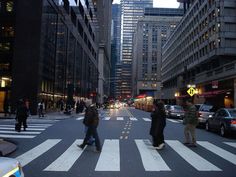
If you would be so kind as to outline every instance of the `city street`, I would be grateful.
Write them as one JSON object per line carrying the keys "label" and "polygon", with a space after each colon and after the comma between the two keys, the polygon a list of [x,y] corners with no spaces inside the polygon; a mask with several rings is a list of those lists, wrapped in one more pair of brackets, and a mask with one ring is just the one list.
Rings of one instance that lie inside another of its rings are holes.
{"label": "city street", "polygon": [[215,177],[235,177],[234,171],[236,166],[236,143],[235,138],[231,137],[225,138],[221,137],[216,133],[208,132],[203,129],[197,129],[197,133],[198,147],[188,147],[182,144],[184,126],[181,120],[173,119],[167,119],[167,125],[165,129],[165,139],[166,145],[163,150],[157,151],[152,147],[149,132],[151,120],[150,113],[132,108],[119,108],[121,109],[101,110],[99,112],[100,122],[98,130],[102,146],[102,153],[97,153],[94,146],[88,146],[83,150],[79,149],[76,145],[81,143],[84,137],[83,115],[79,115],[73,118],[68,118],[63,120],[37,119],[33,119],[29,120],[27,132],[18,133],[14,132],[14,120],[1,120],[0,131],[1,136],[5,136],[17,143],[18,149],[8,157],[17,158],[21,163],[26,177],[106,177],[155,177],[159,176],[164,177],[198,177],[202,176]]}

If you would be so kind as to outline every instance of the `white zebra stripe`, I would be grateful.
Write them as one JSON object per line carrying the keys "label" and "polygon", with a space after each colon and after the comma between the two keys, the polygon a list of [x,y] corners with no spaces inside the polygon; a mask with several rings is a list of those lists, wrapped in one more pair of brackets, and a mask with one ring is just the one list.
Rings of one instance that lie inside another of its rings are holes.
{"label": "white zebra stripe", "polygon": [[19,135],[28,134],[39,134],[42,132],[35,132],[23,131],[19,132],[13,131],[1,131],[0,129],[0,133],[4,133],[7,134],[5,133],[10,134],[15,134]]}
{"label": "white zebra stripe", "polygon": [[104,117],[103,121],[104,120],[110,120],[111,117]]}
{"label": "white zebra stripe", "polygon": [[120,171],[120,155],[119,140],[105,140],[103,146],[102,151],[99,158],[98,162],[96,166],[95,171]]}
{"label": "white zebra stripe", "polygon": [[133,121],[137,121],[138,119],[134,117],[130,117],[130,120]]}
{"label": "white zebra stripe", "polygon": [[[34,131],[42,131],[46,129],[44,128],[27,128],[27,130]],[[0,130],[15,130],[15,128],[13,127],[0,127]]]}
{"label": "white zebra stripe", "polygon": [[80,140],[76,140],[64,153],[51,164],[46,168],[45,167],[44,171],[69,171],[70,169],[78,158],[80,157],[83,151],[84,150],[78,150],[80,149],[76,146],[82,144],[83,140],[79,139]]}
{"label": "white zebra stripe", "polygon": [[196,169],[199,171],[223,171],[217,167],[206,160],[184,145],[178,141],[176,140],[166,140],[165,142],[174,150],[185,160],[190,164]]}
{"label": "white zebra stripe", "polygon": [[27,165],[29,163],[44,153],[50,149],[62,140],[60,139],[49,139],[45,141],[39,145],[25,153],[15,158],[21,163],[22,167],[23,166]]}
{"label": "white zebra stripe", "polygon": [[213,144],[206,141],[197,141],[197,143],[205,148],[210,151],[226,160],[234,164],[235,166],[236,164],[236,155],[221,148]]}
{"label": "white zebra stripe", "polygon": [[76,118],[76,120],[83,120],[85,118],[83,117],[80,117]]}
{"label": "white zebra stripe", "polygon": [[124,120],[124,118],[122,117],[117,117],[117,120]]}
{"label": "white zebra stripe", "polygon": [[171,171],[170,169],[162,158],[159,154],[154,147],[151,147],[151,144],[149,140],[146,140],[149,147],[145,144],[143,140],[135,140],[135,142],[138,148],[139,152],[141,156],[142,162],[145,170],[148,171]]}
{"label": "white zebra stripe", "polygon": [[149,118],[143,118],[144,121],[148,121],[148,122],[152,120]]}
{"label": "white zebra stripe", "polygon": [[223,142],[226,144],[235,148],[236,148],[236,143],[234,142]]}
{"label": "white zebra stripe", "polygon": [[33,138],[36,136],[26,135],[12,135],[4,134],[0,134],[0,137],[5,138]]}

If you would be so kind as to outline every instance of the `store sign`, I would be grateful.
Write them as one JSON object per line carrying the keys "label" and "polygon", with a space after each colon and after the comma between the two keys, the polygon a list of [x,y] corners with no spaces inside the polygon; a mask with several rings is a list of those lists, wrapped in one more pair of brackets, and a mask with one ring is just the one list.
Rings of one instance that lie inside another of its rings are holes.
{"label": "store sign", "polygon": [[192,87],[190,87],[187,91],[187,93],[191,96],[193,96],[196,92],[196,90]]}
{"label": "store sign", "polygon": [[218,87],[218,81],[212,81],[212,88],[217,89]]}

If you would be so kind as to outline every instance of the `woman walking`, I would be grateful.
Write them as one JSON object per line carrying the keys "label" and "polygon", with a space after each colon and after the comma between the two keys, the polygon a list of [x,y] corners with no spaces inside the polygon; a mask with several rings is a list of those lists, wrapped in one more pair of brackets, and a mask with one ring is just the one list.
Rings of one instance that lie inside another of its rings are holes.
{"label": "woman walking", "polygon": [[156,103],[155,101],[154,106],[154,108],[152,113],[151,114],[152,121],[151,124],[150,135],[152,136],[153,142],[153,146],[157,149],[163,149],[165,145],[164,140],[164,134],[163,134],[165,126],[166,126],[166,115],[164,106],[165,105],[161,102]]}

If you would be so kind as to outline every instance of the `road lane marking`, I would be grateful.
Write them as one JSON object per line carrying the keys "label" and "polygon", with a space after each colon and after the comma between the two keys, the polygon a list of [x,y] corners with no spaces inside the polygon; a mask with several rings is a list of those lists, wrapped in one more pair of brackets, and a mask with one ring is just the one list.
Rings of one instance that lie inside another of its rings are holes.
{"label": "road lane marking", "polygon": [[124,120],[124,118],[122,117],[117,117],[117,120]]}
{"label": "road lane marking", "polygon": [[236,148],[236,143],[232,142],[223,142],[226,144],[235,148]]}
{"label": "road lane marking", "polygon": [[139,152],[141,156],[142,162],[145,170],[148,171],[171,171],[170,169],[160,155],[156,150],[157,149],[151,148],[151,144],[149,140],[146,140],[150,146],[150,147],[145,144],[143,140],[135,140],[135,142],[138,148]]}
{"label": "road lane marking", "polygon": [[144,121],[151,121],[150,118],[143,118]]}
{"label": "road lane marking", "polygon": [[21,163],[22,167],[23,166],[27,165],[29,163],[46,152],[62,140],[60,139],[49,139],[45,141],[39,145],[25,153],[15,158]]}
{"label": "road lane marking", "polygon": [[[28,128],[47,128],[50,126],[43,126],[31,125],[27,125]],[[1,125],[0,128],[1,130],[1,127],[15,127],[15,125]]]}
{"label": "road lane marking", "polygon": [[102,149],[98,162],[96,166],[95,171],[120,171],[120,153],[119,140],[105,140],[103,145]]}
{"label": "road lane marking", "polygon": [[110,120],[111,117],[104,117],[103,121],[104,120]]}
{"label": "road lane marking", "polygon": [[5,138],[33,138],[36,136],[26,135],[12,135],[4,134],[0,134],[0,137]]}
{"label": "road lane marking", "polygon": [[186,161],[193,166],[193,167],[199,171],[223,171],[217,167],[206,160],[190,149],[178,141],[176,140],[166,140],[165,142],[175,151]]}
{"label": "road lane marking", "polygon": [[134,117],[130,117],[130,120],[133,121],[137,121],[138,119]]}
{"label": "road lane marking", "polygon": [[35,132],[23,131],[19,132],[13,131],[1,131],[0,129],[0,133],[16,134],[18,135],[27,134],[39,134],[42,132]]}
{"label": "road lane marking", "polygon": [[85,118],[83,117],[80,117],[76,118],[76,120],[83,120]]}
{"label": "road lane marking", "polygon": [[[33,130],[38,131],[42,131],[46,129],[44,128],[27,128],[27,130],[28,130],[35,131]],[[15,130],[15,127],[0,127],[1,130]]]}
{"label": "road lane marking", "polygon": [[205,148],[210,151],[226,160],[234,164],[235,166],[236,164],[236,155],[221,148],[213,144],[206,141],[197,141],[197,143]]}
{"label": "road lane marking", "polygon": [[80,157],[84,150],[78,150],[80,149],[76,146],[79,144],[82,144],[83,140],[82,139],[78,139],[59,157],[52,163],[46,168],[42,171],[69,171],[70,169],[79,157]]}
{"label": "road lane marking", "polygon": [[170,119],[166,119],[169,121],[175,123],[182,123],[179,121]]}

